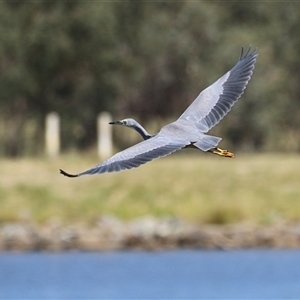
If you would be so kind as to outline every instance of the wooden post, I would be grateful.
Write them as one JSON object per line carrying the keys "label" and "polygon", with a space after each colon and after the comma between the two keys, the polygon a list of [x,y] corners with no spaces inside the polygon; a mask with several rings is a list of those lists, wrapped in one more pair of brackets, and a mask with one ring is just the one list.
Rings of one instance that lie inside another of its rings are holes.
{"label": "wooden post", "polygon": [[108,123],[112,121],[111,116],[108,112],[103,112],[99,114],[97,121],[97,125],[98,139],[97,137],[98,145],[98,154],[101,159],[105,159],[111,156],[112,154],[112,126]]}
{"label": "wooden post", "polygon": [[46,117],[46,127],[45,138],[46,154],[50,157],[55,157],[59,154],[60,150],[60,119],[58,114],[54,112],[50,112]]}

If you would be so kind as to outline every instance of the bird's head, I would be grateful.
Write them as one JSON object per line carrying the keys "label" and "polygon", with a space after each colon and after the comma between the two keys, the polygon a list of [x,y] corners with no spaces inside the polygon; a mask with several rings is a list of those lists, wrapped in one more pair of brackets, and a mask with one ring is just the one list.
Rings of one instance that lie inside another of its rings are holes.
{"label": "bird's head", "polygon": [[109,122],[111,123],[108,124],[121,125],[129,127],[135,127],[137,123],[134,119],[130,118],[125,119],[116,121]]}
{"label": "bird's head", "polygon": [[145,140],[149,139],[150,138],[154,136],[150,134],[143,128],[143,126],[138,123],[138,122],[131,118],[128,118],[126,119],[115,121],[113,121],[108,124],[111,124],[122,125],[133,129],[137,131],[143,138]]}

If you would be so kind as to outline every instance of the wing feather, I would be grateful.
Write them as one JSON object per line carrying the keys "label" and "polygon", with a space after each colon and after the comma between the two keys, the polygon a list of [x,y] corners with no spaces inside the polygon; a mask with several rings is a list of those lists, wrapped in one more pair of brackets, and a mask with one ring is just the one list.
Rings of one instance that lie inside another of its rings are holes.
{"label": "wing feather", "polygon": [[240,59],[233,68],[214,83],[201,92],[191,105],[187,108],[180,118],[186,119],[194,123],[202,132],[206,132],[222,120],[224,116],[228,113],[235,102],[239,99],[247,85],[251,77],[258,54],[256,51],[250,52],[250,48],[246,51],[245,55],[242,47]]}
{"label": "wing feather", "polygon": [[80,173],[75,175],[69,174],[62,170],[61,169],[61,173],[66,176],[72,177],[76,177],[84,175],[89,175],[106,173],[111,172],[117,172],[123,170],[135,168],[141,165],[151,161],[157,158],[168,155],[184,147],[190,143],[189,141],[179,140],[174,140],[165,136],[161,135],[157,135],[147,140],[141,142],[116,154],[107,160],[100,164],[99,164],[92,168]]}

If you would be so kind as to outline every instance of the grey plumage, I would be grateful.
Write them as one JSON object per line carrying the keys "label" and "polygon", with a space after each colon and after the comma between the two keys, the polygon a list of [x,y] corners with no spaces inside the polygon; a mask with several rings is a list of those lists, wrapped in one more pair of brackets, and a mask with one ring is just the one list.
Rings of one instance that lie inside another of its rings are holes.
{"label": "grey plumage", "polygon": [[245,54],[241,51],[240,59],[233,68],[211,85],[201,92],[193,102],[175,122],[166,125],[155,135],[149,134],[139,123],[132,119],[125,119],[120,121],[110,122],[114,124],[124,125],[136,130],[145,140],[116,154],[107,160],[86,171],[73,175],[61,170],[61,174],[70,177],[76,177],[88,174],[99,174],[109,172],[114,172],[134,168],[160,157],[168,155],[187,146],[193,146],[198,148],[203,151],[209,151],[222,156],[229,157],[233,157],[233,154],[226,150],[216,148],[221,140],[221,138],[204,134],[208,131],[222,120],[242,94],[251,77],[258,54],[256,51],[250,52],[250,47]]}

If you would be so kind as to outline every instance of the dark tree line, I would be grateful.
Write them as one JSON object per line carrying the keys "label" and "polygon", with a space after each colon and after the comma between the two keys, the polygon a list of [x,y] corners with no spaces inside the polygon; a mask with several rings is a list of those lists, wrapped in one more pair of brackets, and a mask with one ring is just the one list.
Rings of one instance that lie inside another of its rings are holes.
{"label": "dark tree line", "polygon": [[128,1],[124,2],[70,1],[0,1],[0,154],[10,156],[39,154],[43,149],[44,116],[51,111],[57,111],[62,117],[62,140],[64,149],[85,149],[95,145],[96,126],[95,122],[97,114],[104,110],[110,111],[116,119],[133,116],[147,124],[158,123],[162,125],[170,119],[178,117],[199,92],[231,68],[237,61],[241,47],[251,45],[258,48],[260,53],[253,77],[244,95],[232,111],[213,132],[226,138],[228,146],[251,151],[300,151],[300,4],[293,2],[275,3],[225,2],[158,2]]}

